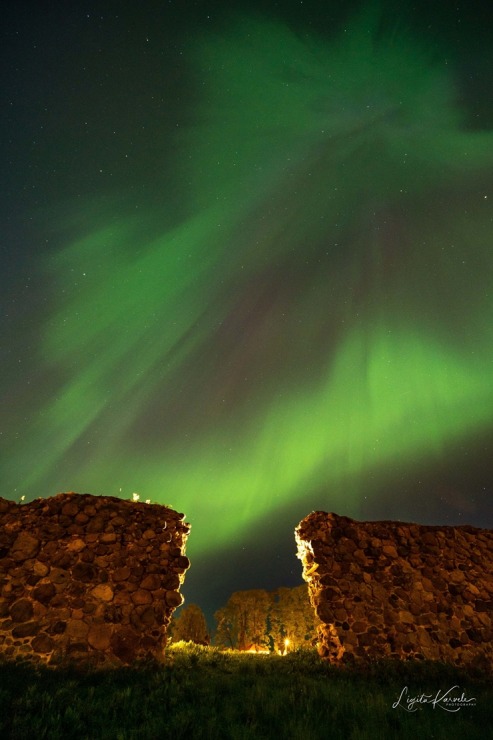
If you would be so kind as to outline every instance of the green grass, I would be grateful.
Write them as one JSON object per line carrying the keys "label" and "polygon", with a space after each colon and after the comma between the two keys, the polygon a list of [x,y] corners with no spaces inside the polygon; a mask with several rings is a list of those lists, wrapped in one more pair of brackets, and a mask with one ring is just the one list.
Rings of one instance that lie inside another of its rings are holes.
{"label": "green grass", "polygon": [[[91,740],[178,739],[243,740],[273,738],[277,740],[340,740],[430,738],[447,740],[484,738],[487,727],[493,727],[493,691],[490,687],[490,676],[480,672],[461,672],[441,664],[385,662],[358,668],[337,668],[323,663],[314,652],[294,653],[285,657],[221,652],[217,649],[188,646],[168,650],[166,665],[100,672],[78,673],[74,670],[35,669],[26,664],[0,664],[0,735],[2,739]],[[427,704],[412,715],[400,707],[391,708],[406,684],[412,694],[443,692],[455,685],[477,701],[475,706],[464,708],[453,714]]]}

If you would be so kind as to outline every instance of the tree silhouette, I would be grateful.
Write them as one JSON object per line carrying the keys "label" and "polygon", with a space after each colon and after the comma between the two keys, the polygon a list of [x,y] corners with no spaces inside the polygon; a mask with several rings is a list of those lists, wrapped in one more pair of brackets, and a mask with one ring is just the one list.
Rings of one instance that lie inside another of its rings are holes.
{"label": "tree silhouette", "polygon": [[241,650],[246,650],[252,648],[266,648],[269,644],[267,629],[267,621],[270,605],[270,598],[265,590],[247,590],[233,593],[226,605],[218,610],[214,615],[217,622],[217,629],[215,639],[216,644]]}
{"label": "tree silhouette", "polygon": [[226,605],[218,610],[214,615],[217,623],[215,638],[215,645],[241,650],[266,648],[284,652],[288,644],[288,650],[311,645],[316,636],[317,619],[309,600],[307,584],[292,588],[281,587],[271,594],[263,590],[238,591],[232,594]]}
{"label": "tree silhouette", "polygon": [[206,620],[203,612],[199,606],[193,603],[184,607],[178,616],[172,620],[169,631],[172,642],[177,642],[181,640],[193,642],[197,644],[208,645],[210,641]]}
{"label": "tree silhouette", "polygon": [[272,603],[270,613],[270,635],[272,639],[274,649],[284,651],[288,645],[289,650],[311,645],[316,635],[316,628],[319,622],[309,600],[307,584],[305,584],[292,588],[279,588],[272,596]]}

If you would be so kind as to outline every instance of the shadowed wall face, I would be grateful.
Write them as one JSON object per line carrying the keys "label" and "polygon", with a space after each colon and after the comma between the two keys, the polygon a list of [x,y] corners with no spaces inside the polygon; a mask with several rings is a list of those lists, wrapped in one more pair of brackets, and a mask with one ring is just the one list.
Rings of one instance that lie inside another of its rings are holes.
{"label": "shadowed wall face", "polygon": [[0,654],[7,659],[24,658],[53,665],[69,662],[82,662],[97,666],[114,666],[130,664],[141,659],[162,659],[167,629],[174,609],[184,601],[179,591],[190,562],[184,553],[190,526],[182,520],[185,516],[163,506],[126,501],[116,498],[66,493],[20,506],[0,497]]}
{"label": "shadowed wall face", "polygon": [[322,625],[319,629],[319,654],[333,662],[389,657],[439,660],[456,664],[493,664],[493,532],[471,527],[436,527],[390,521],[362,522],[324,512],[313,512],[300,523],[296,530],[299,557],[303,564],[303,577],[308,582],[311,601]]}

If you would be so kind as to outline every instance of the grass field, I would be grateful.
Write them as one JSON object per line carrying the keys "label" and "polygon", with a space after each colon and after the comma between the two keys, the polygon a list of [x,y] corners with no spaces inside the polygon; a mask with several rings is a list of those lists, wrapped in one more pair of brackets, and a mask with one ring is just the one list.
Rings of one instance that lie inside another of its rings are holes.
{"label": "grass field", "polygon": [[[277,740],[359,740],[366,738],[427,740],[433,738],[444,740],[483,740],[493,726],[493,692],[488,674],[478,672],[461,672],[447,666],[429,663],[380,663],[364,668],[337,668],[321,662],[315,652],[306,651],[285,656],[239,654],[188,645],[167,650],[166,665],[100,672],[77,673],[73,670],[34,669],[24,664],[0,664],[0,738],[24,740],[84,740],[191,739],[258,740],[273,738]],[[410,696],[440,696],[436,704],[422,702],[416,712],[409,712],[401,705],[394,707],[406,685]],[[455,712],[446,711],[441,697],[454,686],[459,687],[448,694],[476,700]]]}

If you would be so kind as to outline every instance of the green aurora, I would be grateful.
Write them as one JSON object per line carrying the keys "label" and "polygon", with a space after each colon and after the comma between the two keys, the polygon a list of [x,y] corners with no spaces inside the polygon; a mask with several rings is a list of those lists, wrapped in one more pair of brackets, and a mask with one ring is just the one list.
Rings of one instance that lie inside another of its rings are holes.
{"label": "green aurora", "polygon": [[450,446],[490,428],[493,420],[492,208],[493,135],[467,127],[457,95],[452,65],[408,37],[382,33],[375,15],[364,13],[330,40],[296,33],[276,20],[242,19],[231,24],[227,33],[204,35],[186,51],[194,84],[192,115],[174,136],[175,172],[168,175],[169,189],[180,193],[180,208],[175,210],[167,196],[146,214],[126,216],[110,202],[93,218],[92,202],[78,203],[77,235],[61,249],[52,251],[40,266],[50,287],[50,313],[43,321],[38,357],[49,387],[30,426],[7,452],[3,467],[7,489],[31,498],[65,489],[131,497],[132,493],[183,510],[194,528],[189,542],[194,555],[227,546],[282,509],[319,491],[318,507],[358,516],[370,474],[384,481],[387,471],[416,469],[447,454]]}

